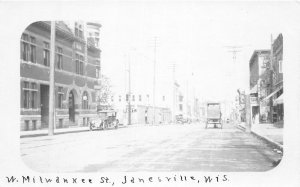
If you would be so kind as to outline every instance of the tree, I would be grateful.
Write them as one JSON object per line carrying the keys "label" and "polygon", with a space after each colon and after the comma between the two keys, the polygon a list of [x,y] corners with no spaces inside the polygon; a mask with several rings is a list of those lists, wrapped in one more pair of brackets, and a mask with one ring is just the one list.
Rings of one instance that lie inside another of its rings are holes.
{"label": "tree", "polygon": [[111,100],[112,94],[110,81],[108,77],[104,75],[101,75],[100,80],[100,88],[98,93],[97,100],[98,105],[109,105],[111,104]]}

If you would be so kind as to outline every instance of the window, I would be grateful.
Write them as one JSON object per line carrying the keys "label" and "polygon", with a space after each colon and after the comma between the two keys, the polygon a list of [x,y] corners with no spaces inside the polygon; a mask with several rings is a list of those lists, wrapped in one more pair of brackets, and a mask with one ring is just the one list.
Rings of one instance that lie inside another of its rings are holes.
{"label": "window", "polygon": [[49,43],[45,42],[44,43],[44,47],[43,54],[44,64],[45,66],[49,66],[50,64],[50,49],[49,51],[50,47]]}
{"label": "window", "polygon": [[24,96],[23,101],[23,107],[26,108],[30,108],[30,102],[29,104],[30,100],[30,95],[29,95],[30,93],[29,82],[24,82],[23,93]]}
{"label": "window", "polygon": [[30,108],[37,108],[37,87],[36,83],[30,83],[26,81],[24,81],[23,84],[23,108],[29,109]]}
{"label": "window", "polygon": [[86,91],[83,93],[82,100],[82,109],[88,109],[88,95]]}
{"label": "window", "polygon": [[135,95],[132,95],[132,101],[135,101]]}
{"label": "window", "polygon": [[115,101],[114,100],[114,97],[112,95],[111,97],[111,102]]}
{"label": "window", "polygon": [[142,97],[143,96],[139,95],[139,101],[142,101]]}
{"label": "window", "polygon": [[36,83],[31,83],[31,108],[37,108],[37,87]]}
{"label": "window", "polygon": [[126,101],[130,100],[129,99],[129,95],[127,93],[126,95]]}
{"label": "window", "polygon": [[100,76],[100,67],[96,67],[96,78],[99,78]]}
{"label": "window", "polygon": [[182,111],[183,109],[183,105],[181,104],[179,104],[179,110]]}
{"label": "window", "polygon": [[182,102],[183,100],[183,96],[181,94],[179,97],[179,101]]}
{"label": "window", "polygon": [[121,102],[121,95],[119,95],[119,102]]}
{"label": "window", "polygon": [[279,60],[278,63],[278,67],[279,73],[283,73],[282,70],[282,60]]}
{"label": "window", "polygon": [[81,38],[83,38],[83,29],[82,24],[76,23],[75,24],[75,36]]}
{"label": "window", "polygon": [[84,57],[82,55],[76,54],[76,61],[75,59],[76,67],[76,73],[82,75],[83,75],[84,63]]}
{"label": "window", "polygon": [[63,49],[61,47],[57,47],[56,50],[57,55],[56,53],[57,62],[57,69],[63,69]]}
{"label": "window", "polygon": [[25,129],[23,130],[28,131],[29,129],[29,120],[25,120]]}
{"label": "window", "polygon": [[162,96],[162,101],[165,101],[165,96]]}
{"label": "window", "polygon": [[36,122],[38,121],[36,120],[32,120],[32,130],[36,130],[37,128],[36,124],[38,124]]}
{"label": "window", "polygon": [[58,108],[61,108],[59,109],[63,108],[63,97],[64,93],[63,92],[63,87],[58,87]]}
{"label": "window", "polygon": [[23,34],[21,38],[21,59],[25,61],[29,61],[33,63],[37,62],[36,61],[36,48],[35,44],[36,42],[35,38],[26,34]]}

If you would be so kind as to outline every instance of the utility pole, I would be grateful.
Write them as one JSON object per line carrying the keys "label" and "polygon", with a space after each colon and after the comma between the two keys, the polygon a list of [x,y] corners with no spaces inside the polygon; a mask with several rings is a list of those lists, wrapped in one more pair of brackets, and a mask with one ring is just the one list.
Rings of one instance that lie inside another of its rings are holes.
{"label": "utility pole", "polygon": [[51,54],[50,55],[50,65],[49,63],[50,68],[49,89],[49,118],[48,131],[48,135],[50,136],[54,135],[55,117],[55,76],[54,78],[55,70],[55,35],[56,25],[55,21],[51,21],[51,29],[50,33],[51,35],[50,41],[51,39],[50,50]]}
{"label": "utility pole", "polygon": [[156,51],[157,37],[154,37],[154,54],[153,69],[153,120],[152,124],[156,123],[155,122],[155,113],[156,115],[155,108],[156,107],[155,104],[156,104],[155,101],[155,95],[156,79]]}
{"label": "utility pole", "polygon": [[176,118],[176,113],[175,115],[176,111],[175,111],[176,109],[176,86],[177,86],[175,82],[175,72],[176,68],[175,70],[176,66],[174,62],[173,64],[172,71],[172,76],[173,82],[172,80],[173,92],[173,122],[175,122]]}
{"label": "utility pole", "polygon": [[129,53],[128,60],[128,125],[131,125],[131,66],[130,55]]}

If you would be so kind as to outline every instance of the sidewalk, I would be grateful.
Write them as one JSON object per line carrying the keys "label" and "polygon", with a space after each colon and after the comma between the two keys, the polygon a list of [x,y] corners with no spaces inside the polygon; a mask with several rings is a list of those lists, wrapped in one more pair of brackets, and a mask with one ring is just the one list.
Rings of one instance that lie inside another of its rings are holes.
{"label": "sidewalk", "polygon": [[[54,133],[55,135],[60,134],[71,133],[80,132],[89,131],[89,127],[88,126],[82,127],[77,127],[78,126],[74,127],[64,128],[54,129]],[[41,130],[25,131],[21,131],[20,134],[20,138],[33,137],[42,136],[44,136],[48,135],[48,129],[39,129]],[[133,124],[131,125],[125,125],[119,126],[119,128],[134,127],[152,126],[168,125],[166,124]]]}
{"label": "sidewalk", "polygon": [[[80,132],[89,131],[89,127],[87,126],[83,127],[74,127],[64,128],[54,129],[54,133],[55,135],[60,134],[69,133]],[[39,129],[41,130],[25,131],[21,131],[20,134],[20,138],[30,137],[43,136],[48,135],[48,129]]]}
{"label": "sidewalk", "polygon": [[[282,151],[283,151],[283,128],[281,127],[276,126],[273,124],[252,124],[251,129],[251,133],[260,138],[266,141],[272,145],[273,146]],[[243,129],[245,129],[245,123],[240,123],[238,126]]]}

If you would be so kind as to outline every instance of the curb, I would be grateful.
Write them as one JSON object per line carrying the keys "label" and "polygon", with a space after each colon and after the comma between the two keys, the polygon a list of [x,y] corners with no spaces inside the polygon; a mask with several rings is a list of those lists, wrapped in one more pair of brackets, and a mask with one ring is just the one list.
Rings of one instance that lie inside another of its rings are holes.
{"label": "curb", "polygon": [[[54,135],[57,135],[71,133],[84,132],[91,131],[88,129],[81,129],[79,130],[74,130],[66,131],[58,132],[54,132]],[[43,132],[43,133],[30,134],[24,135],[20,135],[20,138],[25,138],[34,137],[47,136],[48,134],[47,132]],[[128,128],[125,126],[120,126],[117,128]],[[111,129],[106,129],[109,130]]]}
{"label": "curb", "polygon": [[[54,135],[57,135],[70,133],[85,132],[90,130],[88,129],[83,129],[81,130],[66,131],[60,132],[54,132]],[[48,133],[38,133],[36,134],[20,135],[20,138],[37,137],[44,136],[46,136],[48,135]]]}
{"label": "curb", "polygon": [[[260,139],[264,141],[271,146],[281,151],[282,153],[283,151],[283,146],[280,144],[272,140],[267,137],[260,135],[257,133],[253,131],[250,132],[250,133]],[[238,125],[236,127],[241,130],[244,131],[246,130],[245,127]]]}
{"label": "curb", "polygon": [[266,142],[273,147],[281,151],[282,153],[283,151],[283,146],[280,144],[272,140],[265,136],[260,135],[257,133],[253,131],[251,131],[251,135],[252,134],[262,140]]}

